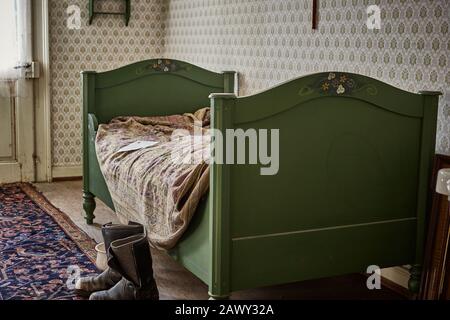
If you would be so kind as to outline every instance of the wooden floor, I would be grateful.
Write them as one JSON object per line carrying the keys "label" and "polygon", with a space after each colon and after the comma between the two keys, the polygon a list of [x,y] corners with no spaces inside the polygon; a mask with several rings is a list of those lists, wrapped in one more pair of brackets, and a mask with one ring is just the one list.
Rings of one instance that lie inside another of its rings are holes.
{"label": "wooden floor", "polygon": [[[230,299],[360,299],[369,300],[373,299],[394,300],[404,299],[402,296],[385,287],[380,290],[367,290],[366,285],[366,278],[358,274],[303,282],[291,284],[248,290],[233,293]],[[101,224],[112,221],[117,222],[114,212],[98,201],[96,212],[96,224],[92,226],[87,226],[84,221],[82,211],[82,186],[81,181],[68,181],[62,182],[36,184],[37,188],[57,207],[69,215],[76,224],[98,242],[102,241],[100,229]],[[162,299],[208,299],[207,286],[163,252],[153,250],[153,254],[155,275]]]}

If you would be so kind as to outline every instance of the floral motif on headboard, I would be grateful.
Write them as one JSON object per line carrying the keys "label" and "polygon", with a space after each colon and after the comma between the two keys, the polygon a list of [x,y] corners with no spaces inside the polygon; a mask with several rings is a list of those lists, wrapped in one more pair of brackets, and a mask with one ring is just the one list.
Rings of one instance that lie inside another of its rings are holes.
{"label": "floral motif on headboard", "polygon": [[329,72],[326,76],[319,79],[314,84],[301,88],[298,95],[308,95],[314,92],[316,93],[328,95],[350,95],[355,92],[366,90],[366,93],[370,95],[378,95],[378,89],[374,85],[366,83],[357,82],[351,74],[335,72]]}
{"label": "floral motif on headboard", "polygon": [[165,59],[160,59],[151,65],[151,69],[155,70],[153,71],[166,72],[174,72],[180,69],[179,65],[175,62],[171,60]]}
{"label": "floral motif on headboard", "polygon": [[346,74],[342,74],[330,72],[328,78],[322,81],[320,88],[324,93],[335,93],[339,95],[346,93],[350,93],[355,86],[355,81],[350,77]]}
{"label": "floral motif on headboard", "polygon": [[188,67],[182,66],[179,62],[168,59],[158,59],[143,68],[139,68],[136,73],[140,74],[147,71],[163,72],[165,73],[172,72],[176,72],[182,70],[188,70]]}

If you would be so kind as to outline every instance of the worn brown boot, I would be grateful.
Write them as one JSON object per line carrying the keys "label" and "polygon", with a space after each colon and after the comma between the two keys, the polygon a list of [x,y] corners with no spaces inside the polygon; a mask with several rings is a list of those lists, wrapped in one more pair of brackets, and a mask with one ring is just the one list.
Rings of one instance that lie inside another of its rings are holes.
{"label": "worn brown boot", "polygon": [[159,294],[157,286],[153,276],[152,260],[149,243],[146,234],[142,234],[111,242],[110,251],[111,259],[107,262],[111,268],[121,274],[123,278],[111,289],[92,293],[89,299],[92,300],[159,300]]}
{"label": "worn brown boot", "polygon": [[[75,292],[80,295],[85,296],[89,296],[92,292],[106,290],[112,287],[120,281],[122,277],[121,274],[108,267],[107,269],[97,276],[79,278],[75,284]],[[144,229],[142,225],[131,221],[128,225],[115,224],[109,223],[102,226],[102,233],[108,258],[110,258],[109,249],[111,242],[134,235],[143,233]]]}

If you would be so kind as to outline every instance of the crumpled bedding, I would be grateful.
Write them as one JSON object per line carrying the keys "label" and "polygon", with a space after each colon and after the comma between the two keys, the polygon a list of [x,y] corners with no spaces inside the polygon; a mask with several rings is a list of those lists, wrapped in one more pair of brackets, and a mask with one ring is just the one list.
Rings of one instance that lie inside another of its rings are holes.
{"label": "crumpled bedding", "polygon": [[[96,138],[96,151],[101,170],[108,186],[119,220],[123,223],[130,221],[139,222],[146,226],[151,244],[155,247],[168,250],[174,247],[185,231],[199,203],[207,192],[209,187],[209,136],[210,108],[203,108],[192,114],[152,117],[116,117],[108,124],[103,124],[99,126]],[[137,141],[159,141],[157,145],[139,150],[124,152],[117,152],[123,147]],[[180,160],[194,155],[198,161],[185,162]],[[179,135],[179,130],[185,130],[185,135]],[[172,135],[179,137],[174,139]]]}

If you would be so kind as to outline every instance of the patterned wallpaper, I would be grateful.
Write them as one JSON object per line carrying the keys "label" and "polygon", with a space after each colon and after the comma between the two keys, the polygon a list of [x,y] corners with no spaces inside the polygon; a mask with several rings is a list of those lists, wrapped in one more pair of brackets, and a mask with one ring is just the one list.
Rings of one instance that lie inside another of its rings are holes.
{"label": "patterned wallpaper", "polygon": [[[165,45],[165,57],[183,59],[213,70],[238,70],[241,74],[241,94],[251,94],[289,79],[310,73],[333,70],[361,73],[413,92],[424,90],[443,91],[446,95],[441,98],[438,125],[437,151],[450,154],[450,0],[319,0],[319,30],[313,31],[311,27],[312,0],[169,0],[167,10]],[[377,3],[381,9],[381,30],[368,30],[366,26],[366,7]]]}
{"label": "patterned wallpaper", "polygon": [[[52,98],[53,166],[79,166],[82,162],[81,118],[80,71],[87,70],[104,71],[137,61],[162,56],[163,40],[163,28],[164,0],[132,0],[132,15],[128,28],[124,24],[124,19],[120,16],[109,16],[103,15],[95,18],[92,25],[88,26],[88,0],[49,0],[50,13],[50,46],[51,56]],[[68,15],[66,11],[69,5],[77,5],[81,10],[81,28],[77,30],[67,28],[67,21]],[[123,0],[102,0],[97,2],[103,11],[123,11]]]}
{"label": "patterned wallpaper", "polygon": [[[87,26],[87,0],[49,0],[51,25],[53,158],[53,166],[74,166],[81,164],[81,115],[79,70],[106,70],[136,61],[157,56],[186,60],[212,70],[238,70],[241,74],[241,94],[251,94],[286,80],[309,73],[333,70],[365,74],[410,91],[439,90],[446,94],[441,98],[438,126],[437,151],[450,154],[450,0],[319,0],[319,30],[311,30],[311,0],[133,0],[130,26],[125,28],[122,17],[101,16],[95,19],[92,26]],[[378,32],[366,28],[366,7],[371,4],[378,4],[382,11],[382,28]],[[66,26],[66,8],[72,4],[80,5],[82,15],[82,29],[70,31]],[[100,0],[112,9],[119,9],[121,0]]]}

